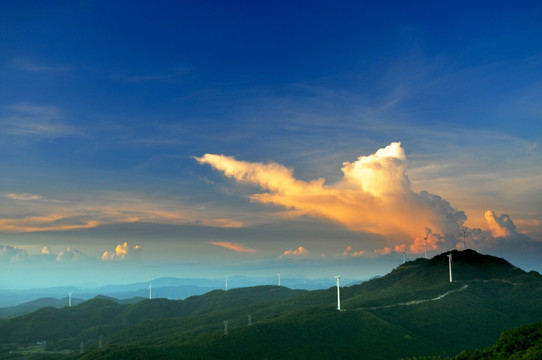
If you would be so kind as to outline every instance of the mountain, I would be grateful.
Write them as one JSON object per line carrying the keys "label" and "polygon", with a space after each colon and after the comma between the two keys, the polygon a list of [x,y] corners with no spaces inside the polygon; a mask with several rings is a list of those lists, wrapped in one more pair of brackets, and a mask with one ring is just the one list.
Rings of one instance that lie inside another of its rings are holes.
{"label": "mountain", "polygon": [[[535,272],[527,273],[502,259],[466,250],[452,252],[454,282],[449,281],[447,252],[430,259],[418,259],[401,265],[385,276],[360,284],[341,288],[341,311],[337,311],[337,288],[333,287],[323,290],[296,290],[275,286],[262,286],[215,291],[181,300],[153,299],[130,304],[120,304],[109,299],[94,299],[73,307],[60,309],[46,308],[21,317],[0,321],[0,350],[47,339],[48,356],[59,358],[65,355],[59,351],[67,349],[75,352],[69,359],[126,359],[136,357],[140,359],[222,359],[237,358],[246,359],[263,358],[274,359],[343,358],[396,359],[414,356],[452,356],[464,350],[472,351],[495,343],[502,331],[542,320],[542,276]],[[81,355],[78,350],[82,341],[87,352]],[[103,348],[97,349],[99,336],[103,336]],[[225,322],[229,330],[225,335]]]}
{"label": "mountain", "polygon": [[[84,287],[70,286],[23,290],[3,289],[0,298],[0,317],[8,317],[13,313],[13,309],[2,310],[2,308],[9,308],[43,298],[65,298],[68,293],[72,292],[74,297],[84,300],[88,300],[100,295],[110,296],[119,299],[130,299],[136,297],[148,297],[148,290],[149,282],[138,282],[129,284],[106,285],[97,287]],[[225,279],[182,278],[167,277],[152,279],[152,293],[154,298],[164,298],[180,300],[195,295],[201,295],[213,290],[224,289],[225,285]],[[321,289],[328,287],[333,282],[327,279],[288,278],[283,276],[281,280],[281,284],[292,289],[304,289],[308,290]],[[240,276],[229,276],[228,281],[229,288],[249,287],[263,285],[277,285],[277,277],[257,278],[251,278]],[[364,280],[358,280],[358,284]],[[28,309],[35,310],[33,307]],[[51,306],[55,306],[52,302]]]}
{"label": "mountain", "polygon": [[[68,298],[55,298],[47,297],[38,299],[15,306],[10,307],[0,308],[0,318],[11,318],[19,316],[33,312],[41,308],[45,307],[49,307],[60,308],[68,305]],[[72,298],[72,305],[75,306],[85,301],[85,300],[77,298]]]}

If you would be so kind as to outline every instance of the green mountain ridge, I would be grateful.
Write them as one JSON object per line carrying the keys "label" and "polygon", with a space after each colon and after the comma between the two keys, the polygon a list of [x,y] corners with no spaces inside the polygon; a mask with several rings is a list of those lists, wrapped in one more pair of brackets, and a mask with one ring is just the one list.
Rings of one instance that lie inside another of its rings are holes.
{"label": "green mountain ridge", "polygon": [[[31,314],[0,322],[0,339],[7,344],[24,344],[47,339],[47,350],[73,349],[72,359],[129,359],[135,351],[140,359],[227,359],[231,358],[252,359],[262,358],[275,359],[334,358],[397,359],[409,356],[451,356],[465,350],[487,347],[494,343],[503,331],[542,320],[542,276],[535,272],[527,273],[502,259],[478,253],[472,250],[458,251],[452,251],[454,283],[449,281],[447,252],[428,259],[418,259],[399,266],[385,276],[361,284],[341,288],[341,311],[336,311],[337,287],[316,291],[296,290],[275,286],[262,286],[215,291],[181,300],[153,299],[131,304],[120,304],[108,299],[94,299],[73,307],[60,309],[45,308]],[[81,355],[76,351],[82,341],[89,352]],[[104,348],[97,349],[99,336],[103,336]],[[228,335],[224,333],[224,321],[228,321]]]}

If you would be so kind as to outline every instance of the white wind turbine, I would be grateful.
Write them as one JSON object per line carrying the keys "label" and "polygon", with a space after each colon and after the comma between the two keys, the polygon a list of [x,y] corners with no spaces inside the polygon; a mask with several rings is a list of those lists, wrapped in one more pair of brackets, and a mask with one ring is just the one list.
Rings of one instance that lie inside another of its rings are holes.
{"label": "white wind turbine", "polygon": [[153,299],[152,298],[152,283],[153,282],[149,281],[149,288],[148,286],[149,294],[149,300]]}
{"label": "white wind turbine", "polygon": [[280,272],[278,275],[277,273],[278,279],[278,285],[280,288],[281,285]]}
{"label": "white wind turbine", "polygon": [[68,306],[71,307],[72,305],[72,292],[73,291],[69,292],[68,297],[69,301],[68,302]]}
{"label": "white wind turbine", "polygon": [[335,275],[335,279],[337,280],[337,310],[341,311],[340,302],[340,275],[336,276]]}
{"label": "white wind turbine", "polygon": [[448,256],[449,262],[449,276],[450,282],[453,282],[452,275],[452,254],[451,252],[446,256]]}

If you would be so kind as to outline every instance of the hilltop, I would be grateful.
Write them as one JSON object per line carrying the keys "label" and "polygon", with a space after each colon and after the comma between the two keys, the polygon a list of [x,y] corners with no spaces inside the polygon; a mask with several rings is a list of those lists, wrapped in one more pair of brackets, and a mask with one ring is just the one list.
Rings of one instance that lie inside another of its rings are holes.
{"label": "hilltop", "polygon": [[[73,307],[59,309],[45,308],[31,314],[0,322],[0,338],[7,344],[19,344],[47,340],[47,350],[79,349],[81,341],[88,352],[80,356],[77,351],[70,359],[116,359],[129,358],[136,352],[139,359],[191,359],[266,358],[273,359],[296,358],[348,358],[397,359],[408,356],[453,355],[462,351],[489,346],[495,342],[502,331],[542,320],[542,276],[535,272],[527,273],[502,259],[467,250],[452,251],[454,282],[449,282],[447,252],[428,259],[419,259],[405,263],[384,276],[361,284],[341,288],[342,311],[336,311],[336,288],[310,291],[274,286],[262,286],[215,291],[181,300],[153,299],[130,304],[120,304],[109,299],[94,299]],[[97,349],[99,336],[103,336],[103,349]],[[224,333],[224,321],[228,321],[228,335]]]}

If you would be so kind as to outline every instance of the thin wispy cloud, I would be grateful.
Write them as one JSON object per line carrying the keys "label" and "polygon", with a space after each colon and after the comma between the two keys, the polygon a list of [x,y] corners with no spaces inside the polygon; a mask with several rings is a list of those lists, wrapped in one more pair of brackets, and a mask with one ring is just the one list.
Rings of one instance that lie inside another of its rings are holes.
{"label": "thin wispy cloud", "polygon": [[53,106],[45,106],[26,103],[20,103],[7,106],[4,106],[0,113],[0,124],[4,128],[4,132],[11,135],[22,136],[31,136],[47,138],[55,138],[73,135],[82,135],[81,131],[63,121],[63,116],[61,110]]}
{"label": "thin wispy cloud", "polygon": [[17,69],[28,72],[35,73],[65,73],[73,71],[73,67],[64,65],[56,65],[46,64],[34,61],[18,58],[13,60],[13,64]]}
{"label": "thin wispy cloud", "polygon": [[23,201],[29,201],[40,200],[44,198],[40,195],[27,193],[22,193],[18,194],[14,193],[8,193],[10,194],[5,194],[4,197],[9,199]]}
{"label": "thin wispy cloud", "polygon": [[[204,210],[197,212],[192,210],[190,205],[174,201],[152,199],[141,194],[125,193],[109,193],[96,193],[79,197],[74,195],[68,196],[62,199],[49,199],[38,202],[38,195],[26,194],[13,194],[9,196],[3,195],[7,200],[0,203],[0,231],[15,232],[64,231],[93,228],[102,225],[124,223],[185,224],[222,228],[239,228],[245,226],[243,222],[234,219],[230,219]],[[7,201],[17,201],[17,207],[15,207]]]}
{"label": "thin wispy cloud", "polygon": [[256,253],[256,250],[251,248],[246,247],[243,245],[238,243],[226,242],[210,242],[210,244],[232,250],[236,252],[247,253]]}

